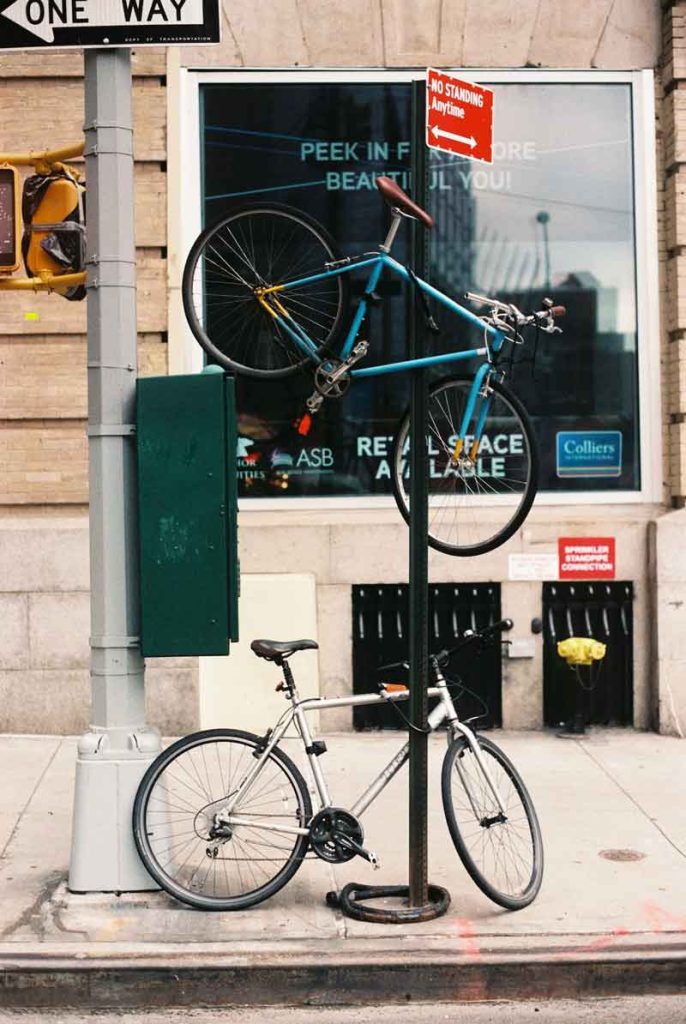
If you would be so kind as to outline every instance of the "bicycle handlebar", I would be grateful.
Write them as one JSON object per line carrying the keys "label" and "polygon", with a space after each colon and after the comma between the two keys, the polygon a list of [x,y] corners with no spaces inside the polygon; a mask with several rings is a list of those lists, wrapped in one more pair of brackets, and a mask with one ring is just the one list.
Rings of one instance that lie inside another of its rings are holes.
{"label": "bicycle handlebar", "polygon": [[477,631],[467,630],[463,635],[458,644],[451,648],[442,650],[435,656],[439,664],[445,664],[453,654],[462,649],[471,643],[483,641],[487,640],[495,634],[508,631],[513,628],[513,621],[508,618],[499,621],[491,625]]}
{"label": "bicycle handlebar", "polygon": [[[476,631],[466,630],[457,645],[449,649],[445,649],[432,656],[441,665],[445,664],[454,653],[474,642],[483,641],[488,639],[495,634],[511,630],[514,624],[512,620],[508,618],[499,621]],[[406,660],[380,666],[376,669],[378,673],[394,670],[399,668],[408,669],[410,665]]]}
{"label": "bicycle handlebar", "polygon": [[547,298],[543,300],[544,308],[527,315],[523,313],[512,303],[505,303],[493,298],[473,293],[467,292],[464,297],[470,301],[489,306],[491,310],[491,322],[493,326],[501,330],[512,330],[512,325],[507,323],[508,319],[513,320],[516,328],[535,324],[546,333],[559,333],[560,329],[554,323],[555,318],[566,315],[566,307],[562,305],[553,305],[552,300]]}

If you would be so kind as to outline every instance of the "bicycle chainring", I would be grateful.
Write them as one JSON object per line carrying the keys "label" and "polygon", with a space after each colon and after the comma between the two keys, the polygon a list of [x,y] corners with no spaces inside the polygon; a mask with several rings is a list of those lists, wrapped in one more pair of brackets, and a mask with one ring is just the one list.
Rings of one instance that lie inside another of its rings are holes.
{"label": "bicycle chainring", "polygon": [[341,361],[334,359],[328,359],[317,366],[314,375],[314,384],[317,391],[321,396],[332,398],[340,398],[347,392],[351,379],[348,373],[335,380],[331,379],[332,374],[344,365]]}
{"label": "bicycle chainring", "polygon": [[350,860],[357,855],[355,851],[344,846],[337,837],[336,832],[348,837],[361,846],[364,838],[364,834],[361,824],[353,814],[343,809],[330,807],[322,810],[314,816],[310,825],[310,844],[316,855],[320,858],[330,863],[342,863]]}

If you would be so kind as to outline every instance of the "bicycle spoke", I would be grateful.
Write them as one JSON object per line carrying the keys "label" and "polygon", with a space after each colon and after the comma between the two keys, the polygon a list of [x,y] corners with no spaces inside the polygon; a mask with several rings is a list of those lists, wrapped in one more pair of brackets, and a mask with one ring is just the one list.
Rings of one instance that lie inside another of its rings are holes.
{"label": "bicycle spoke", "polygon": [[[528,510],[535,488],[533,457],[523,420],[503,388],[493,386],[489,396],[489,408],[477,447],[469,430],[474,430],[479,408],[478,402],[462,445],[457,445],[472,385],[472,381],[456,378],[437,385],[430,391],[427,412],[426,442],[430,460],[429,487],[429,542],[440,549],[459,554],[480,553],[498,545],[512,533]],[[409,475],[409,421],[406,417],[396,442],[394,465],[394,489],[402,510],[410,507]]]}
{"label": "bicycle spoke", "polygon": [[[272,753],[257,765],[252,756],[257,741],[237,733],[223,739],[198,741],[181,750],[159,770],[148,792],[145,814],[146,867],[152,865],[158,879],[169,891],[191,903],[196,899],[225,904],[248,905],[281,884],[280,877],[286,880],[304,857],[308,837],[285,830],[301,827],[311,812],[290,769]],[[231,825],[231,813],[241,820]]]}
{"label": "bicycle spoke", "polygon": [[[238,212],[203,234],[192,251],[184,276],[183,298],[191,329],[212,360],[228,369],[275,377],[291,372],[308,359],[307,354],[261,305],[257,289],[294,282],[294,287],[268,295],[265,300],[276,313],[282,305],[288,311],[295,329],[299,328],[319,346],[329,343],[339,324],[347,285],[339,276],[316,276],[325,272],[324,265],[336,257],[320,230],[297,214],[281,208],[259,207]],[[307,277],[318,278],[307,283]]]}
{"label": "bicycle spoke", "polygon": [[475,880],[493,899],[498,894],[506,900],[529,900],[528,894],[539,870],[531,821],[522,798],[497,750],[481,741],[481,754],[486,762],[491,780],[497,791],[504,810],[500,808],[491,787],[474,754],[466,744],[456,752],[448,778],[444,780],[444,802],[448,800],[457,845]]}

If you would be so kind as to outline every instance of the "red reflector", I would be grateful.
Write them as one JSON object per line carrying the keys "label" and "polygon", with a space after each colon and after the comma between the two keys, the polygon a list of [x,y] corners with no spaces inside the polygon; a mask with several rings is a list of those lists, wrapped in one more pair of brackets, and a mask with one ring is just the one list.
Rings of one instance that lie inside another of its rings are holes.
{"label": "red reflector", "polygon": [[297,431],[301,436],[305,436],[309,433],[311,426],[312,422],[312,418],[310,414],[306,412],[297,424]]}

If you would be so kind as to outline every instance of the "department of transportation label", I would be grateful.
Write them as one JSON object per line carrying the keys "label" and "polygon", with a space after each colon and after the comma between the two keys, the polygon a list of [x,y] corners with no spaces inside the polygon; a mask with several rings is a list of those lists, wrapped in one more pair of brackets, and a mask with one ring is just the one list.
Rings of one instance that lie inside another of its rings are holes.
{"label": "department of transportation label", "polygon": [[218,0],[0,0],[0,50],[29,48],[39,46],[67,47],[151,45],[216,42],[220,39]]}

